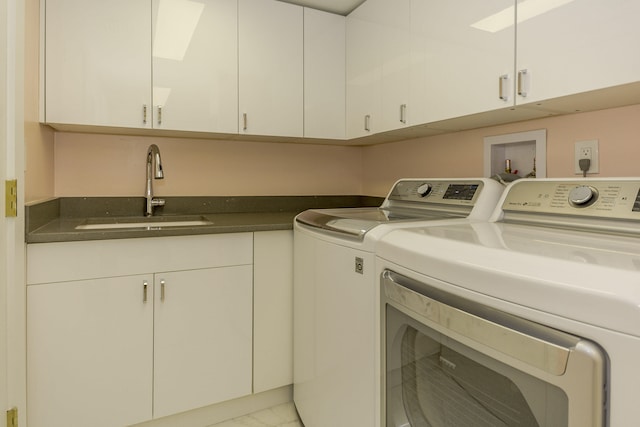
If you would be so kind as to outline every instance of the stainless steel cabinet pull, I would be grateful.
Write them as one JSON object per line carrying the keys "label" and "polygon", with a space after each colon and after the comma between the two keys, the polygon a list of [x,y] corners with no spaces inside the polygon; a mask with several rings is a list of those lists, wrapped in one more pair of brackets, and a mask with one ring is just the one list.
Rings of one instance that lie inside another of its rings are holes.
{"label": "stainless steel cabinet pull", "polygon": [[519,96],[526,97],[527,93],[524,87],[525,84],[524,79],[528,72],[528,70],[524,69],[518,72],[517,88],[517,92]]}
{"label": "stainless steel cabinet pull", "polygon": [[146,303],[147,301],[148,285],[148,281],[144,280],[146,281],[143,281],[143,303]]}
{"label": "stainless steel cabinet pull", "polygon": [[147,124],[147,105],[145,104],[143,104],[143,124]]}
{"label": "stainless steel cabinet pull", "polygon": [[406,104],[402,104],[401,106],[400,104],[400,122],[404,124],[408,123],[407,122],[406,117],[406,112],[407,106]]}
{"label": "stainless steel cabinet pull", "polygon": [[165,280],[161,280],[160,283],[160,299],[163,303],[165,299]]}
{"label": "stainless steel cabinet pull", "polygon": [[157,119],[158,126],[159,125],[162,123],[162,106],[160,105],[158,105],[157,110],[158,114]]}
{"label": "stainless steel cabinet pull", "polygon": [[370,131],[370,115],[365,115],[364,120],[364,130],[368,132]]}
{"label": "stainless steel cabinet pull", "polygon": [[247,131],[247,113],[243,113],[243,130]]}
{"label": "stainless steel cabinet pull", "polygon": [[505,74],[499,77],[499,99],[503,100],[504,101],[508,101],[508,94],[506,90],[505,92],[505,85],[508,84],[508,76],[509,75]]}

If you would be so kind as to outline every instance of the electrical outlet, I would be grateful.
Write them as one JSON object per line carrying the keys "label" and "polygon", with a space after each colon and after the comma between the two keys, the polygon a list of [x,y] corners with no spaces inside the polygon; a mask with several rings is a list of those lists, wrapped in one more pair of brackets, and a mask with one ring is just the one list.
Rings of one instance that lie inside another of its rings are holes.
{"label": "electrical outlet", "polygon": [[598,140],[586,140],[584,141],[579,141],[575,142],[574,169],[575,174],[579,174],[582,175],[583,173],[579,166],[579,159],[590,159],[591,161],[590,167],[586,174],[590,175],[599,173],[598,144]]}

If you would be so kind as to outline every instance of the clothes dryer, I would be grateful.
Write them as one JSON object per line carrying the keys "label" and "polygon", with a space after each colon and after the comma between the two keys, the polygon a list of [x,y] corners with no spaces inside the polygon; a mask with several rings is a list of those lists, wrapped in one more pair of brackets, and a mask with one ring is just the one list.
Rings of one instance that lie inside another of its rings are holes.
{"label": "clothes dryer", "polygon": [[480,426],[627,427],[638,423],[640,408],[634,397],[640,395],[640,371],[636,368],[640,355],[640,178],[576,180],[541,179],[516,181],[507,188],[490,222],[411,228],[391,231],[378,242],[376,267],[382,294],[380,307],[382,366],[382,425],[388,427],[421,426]]}

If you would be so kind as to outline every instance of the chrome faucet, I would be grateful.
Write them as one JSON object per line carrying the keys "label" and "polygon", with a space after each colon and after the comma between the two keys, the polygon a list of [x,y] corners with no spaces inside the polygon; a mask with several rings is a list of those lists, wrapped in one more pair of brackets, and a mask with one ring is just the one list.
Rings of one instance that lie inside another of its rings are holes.
{"label": "chrome faucet", "polygon": [[[164,177],[160,153],[158,146],[154,144],[151,144],[148,149],[146,163],[146,187],[145,191],[146,205],[146,209],[145,216],[153,216],[153,208],[156,206],[164,206],[166,200],[153,198],[153,190],[152,179],[163,179]],[[152,168],[153,170],[153,178],[152,175]]]}

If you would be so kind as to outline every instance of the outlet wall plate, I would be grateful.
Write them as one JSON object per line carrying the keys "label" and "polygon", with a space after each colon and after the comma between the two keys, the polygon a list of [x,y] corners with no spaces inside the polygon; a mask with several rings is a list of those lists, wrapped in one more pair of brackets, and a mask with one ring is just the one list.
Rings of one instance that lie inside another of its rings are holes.
{"label": "outlet wall plate", "polygon": [[598,149],[599,141],[596,139],[592,140],[575,141],[574,166],[574,170],[575,174],[583,175],[583,173],[579,166],[579,160],[590,156],[591,164],[589,170],[587,171],[587,175],[595,174],[599,174],[599,153]]}

